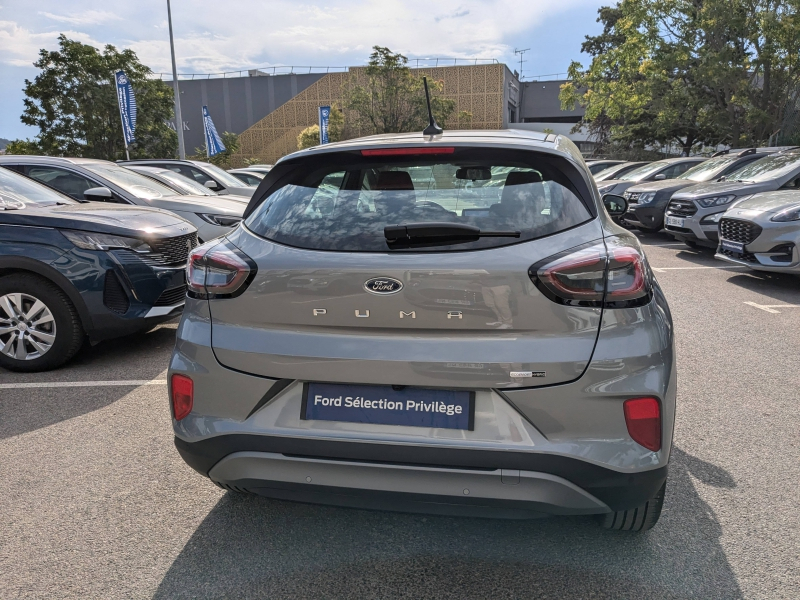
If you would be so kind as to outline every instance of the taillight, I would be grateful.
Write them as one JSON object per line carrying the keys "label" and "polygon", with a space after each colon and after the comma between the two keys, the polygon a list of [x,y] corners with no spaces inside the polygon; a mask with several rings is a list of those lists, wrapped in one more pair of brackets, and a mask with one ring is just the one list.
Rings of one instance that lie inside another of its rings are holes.
{"label": "taillight", "polygon": [[604,241],[588,244],[559,253],[529,267],[529,275],[536,286],[546,297],[561,304],[579,306],[615,308],[627,308],[644,305],[651,300],[651,286],[642,251],[635,240],[624,237],[610,237]]}
{"label": "taillight", "polygon": [[187,416],[191,411],[193,407],[193,380],[183,375],[174,374],[171,379],[171,395],[174,419],[181,420]]}
{"label": "taillight", "polygon": [[646,448],[655,452],[661,449],[661,424],[660,403],[656,398],[646,397],[626,400],[623,405],[625,420],[629,434],[634,441]]}
{"label": "taillight", "polygon": [[254,262],[249,257],[227,240],[216,240],[198,247],[190,254],[187,269],[187,282],[190,296],[201,298],[233,298],[243,293],[256,274],[257,268]]}

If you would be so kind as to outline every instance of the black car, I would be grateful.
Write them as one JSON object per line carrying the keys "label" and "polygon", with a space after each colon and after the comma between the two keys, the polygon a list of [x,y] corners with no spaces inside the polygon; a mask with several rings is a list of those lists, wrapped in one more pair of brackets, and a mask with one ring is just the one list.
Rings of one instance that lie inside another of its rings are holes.
{"label": "black car", "polygon": [[78,202],[12,171],[0,168],[0,367],[21,371],[42,371],[60,366],[74,355],[86,339],[96,342],[148,329],[179,314],[185,302],[186,291],[185,268],[188,255],[197,244],[197,230],[188,222],[172,213],[158,209],[94,202]]}

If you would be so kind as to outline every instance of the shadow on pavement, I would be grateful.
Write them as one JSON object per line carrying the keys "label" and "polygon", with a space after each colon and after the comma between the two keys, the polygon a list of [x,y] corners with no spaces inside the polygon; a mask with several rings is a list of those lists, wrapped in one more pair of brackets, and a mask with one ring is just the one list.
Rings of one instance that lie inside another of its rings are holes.
{"label": "shadow on pavement", "polygon": [[[44,373],[14,373],[0,369],[0,383],[45,383],[49,381],[60,381],[151,380],[158,377],[168,366],[170,353],[174,345],[175,327],[161,327],[148,333],[138,334],[102,343],[93,347],[87,345],[65,366],[57,370]],[[137,386],[102,386],[96,387],[35,388],[1,389],[2,400],[0,404],[0,440],[22,434],[85,414],[112,404],[132,391]]]}
{"label": "shadow on pavement", "polygon": [[693,477],[707,485],[730,488],[736,484],[725,470],[674,449],[664,514],[654,530],[640,535],[604,531],[589,518],[556,518],[527,521],[504,521],[423,516],[353,510],[290,503],[228,493],[209,513],[167,572],[154,597],[160,599],[181,597],[358,598],[622,598],[641,599],[716,598],[735,599],[743,596],[720,543],[721,528],[709,506],[698,496]]}
{"label": "shadow on pavement", "polygon": [[729,278],[728,282],[750,291],[773,298],[781,303],[800,304],[800,277],[788,274],[753,271],[749,271]]}

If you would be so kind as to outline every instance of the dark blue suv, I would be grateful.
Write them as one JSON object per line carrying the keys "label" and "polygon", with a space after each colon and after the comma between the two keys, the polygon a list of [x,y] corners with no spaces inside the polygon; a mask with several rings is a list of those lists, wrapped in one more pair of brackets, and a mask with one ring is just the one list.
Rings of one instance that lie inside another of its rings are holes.
{"label": "dark blue suv", "polygon": [[187,221],[167,211],[123,205],[76,201],[11,171],[0,168],[0,367],[21,371],[42,371],[60,366],[76,353],[86,339],[96,342],[147,329],[182,312],[186,293],[185,268],[188,255],[197,244],[197,230]]}

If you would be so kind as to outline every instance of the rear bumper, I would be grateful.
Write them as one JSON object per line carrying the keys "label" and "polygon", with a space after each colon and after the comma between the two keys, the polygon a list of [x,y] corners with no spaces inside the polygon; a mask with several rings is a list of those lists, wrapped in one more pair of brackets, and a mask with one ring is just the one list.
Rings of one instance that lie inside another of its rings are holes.
{"label": "rear bumper", "polygon": [[667,477],[667,466],[636,473],[621,473],[569,457],[530,453],[380,444],[233,434],[220,436],[196,442],[187,442],[176,437],[175,444],[183,459],[196,470],[224,488],[248,491],[271,497],[356,507],[388,508],[400,510],[505,516],[532,516],[534,514],[598,514],[640,506],[655,495]]}

